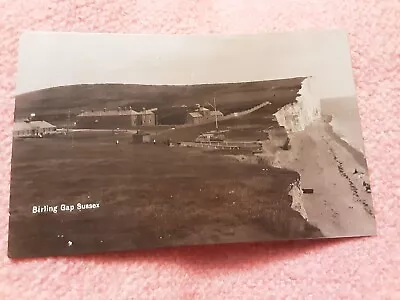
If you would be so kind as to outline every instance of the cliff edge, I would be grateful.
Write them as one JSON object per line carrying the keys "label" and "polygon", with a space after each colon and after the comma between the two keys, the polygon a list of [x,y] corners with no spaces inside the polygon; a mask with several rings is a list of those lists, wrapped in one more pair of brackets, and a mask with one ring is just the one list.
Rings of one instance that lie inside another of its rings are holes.
{"label": "cliff edge", "polygon": [[314,88],[315,84],[315,77],[307,77],[302,81],[300,89],[296,98],[296,101],[281,108],[274,114],[276,118],[279,125],[285,127],[287,133],[292,133],[302,131],[306,128],[305,127],[321,117],[321,109],[320,98],[318,97]]}

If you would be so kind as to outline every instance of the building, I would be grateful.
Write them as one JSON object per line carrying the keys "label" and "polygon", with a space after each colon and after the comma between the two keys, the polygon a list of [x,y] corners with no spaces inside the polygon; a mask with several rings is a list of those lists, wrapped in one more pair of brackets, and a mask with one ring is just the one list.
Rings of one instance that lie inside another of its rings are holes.
{"label": "building", "polygon": [[20,121],[14,123],[13,132],[13,136],[16,137],[40,137],[45,135],[52,134],[56,132],[56,126],[53,125],[45,121]]}
{"label": "building", "polygon": [[199,107],[199,109],[198,110],[200,114],[206,118],[210,116],[211,115],[210,110],[204,107]]}
{"label": "building", "polygon": [[137,119],[137,125],[140,126],[155,126],[156,124],[156,116],[154,112],[150,110],[144,110],[142,111],[137,113],[138,118]]}
{"label": "building", "polygon": [[218,117],[222,117],[223,115],[223,113],[219,111],[211,111],[210,114],[211,119],[214,120],[216,116]]}
{"label": "building", "polygon": [[78,115],[78,122],[82,121],[86,122],[102,124],[102,123],[111,125],[116,124],[114,125],[120,124],[119,128],[120,127],[131,126],[129,127],[142,126],[153,126],[157,125],[157,120],[155,112],[157,109],[143,110],[139,112],[131,109],[127,110],[107,110],[99,111],[83,112]]}
{"label": "building", "polygon": [[151,140],[151,135],[147,133],[143,133],[137,132],[137,133],[132,135],[132,141],[134,144],[149,143],[150,143],[152,139]]}
{"label": "building", "polygon": [[192,124],[198,124],[202,123],[203,119],[203,115],[198,112],[192,112],[188,114],[188,116],[187,123]]}
{"label": "building", "polygon": [[28,122],[15,122],[13,128],[13,136],[16,137],[21,137],[30,136],[32,133],[32,129]]}
{"label": "building", "polygon": [[187,116],[187,123],[190,124],[198,124],[215,121],[218,117],[222,117],[223,113],[219,111],[210,110],[204,107],[199,107],[193,112],[189,112]]}

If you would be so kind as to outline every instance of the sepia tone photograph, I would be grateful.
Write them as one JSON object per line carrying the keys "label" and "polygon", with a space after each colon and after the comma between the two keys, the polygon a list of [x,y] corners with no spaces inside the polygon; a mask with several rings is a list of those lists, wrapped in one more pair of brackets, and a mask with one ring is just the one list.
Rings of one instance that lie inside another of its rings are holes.
{"label": "sepia tone photograph", "polygon": [[10,258],[58,256],[178,246],[343,237],[371,236],[376,234],[370,184],[346,31],[332,30],[233,36],[225,35],[145,35],[44,32],[24,32],[20,39],[11,172],[8,254]]}

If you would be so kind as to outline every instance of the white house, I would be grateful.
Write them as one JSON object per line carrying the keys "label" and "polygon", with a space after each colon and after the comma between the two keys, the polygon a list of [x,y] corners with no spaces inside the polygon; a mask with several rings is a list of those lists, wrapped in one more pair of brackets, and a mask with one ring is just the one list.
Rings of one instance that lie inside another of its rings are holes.
{"label": "white house", "polygon": [[56,132],[56,126],[53,125],[45,121],[18,121],[14,123],[13,132],[13,136],[16,137],[29,137],[42,136],[47,134],[51,134]]}

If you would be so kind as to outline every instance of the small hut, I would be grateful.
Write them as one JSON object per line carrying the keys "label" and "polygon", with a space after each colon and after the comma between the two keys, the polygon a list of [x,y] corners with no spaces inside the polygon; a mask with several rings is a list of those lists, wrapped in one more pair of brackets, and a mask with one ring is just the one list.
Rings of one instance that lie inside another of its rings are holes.
{"label": "small hut", "polygon": [[132,141],[134,144],[138,144],[149,143],[151,142],[151,135],[147,133],[143,133],[138,131],[137,133],[132,135]]}

